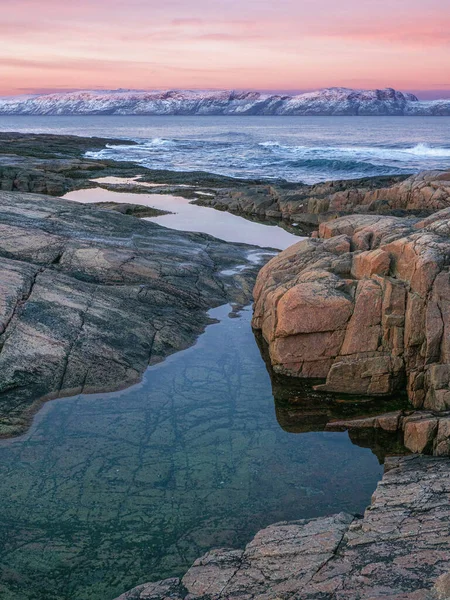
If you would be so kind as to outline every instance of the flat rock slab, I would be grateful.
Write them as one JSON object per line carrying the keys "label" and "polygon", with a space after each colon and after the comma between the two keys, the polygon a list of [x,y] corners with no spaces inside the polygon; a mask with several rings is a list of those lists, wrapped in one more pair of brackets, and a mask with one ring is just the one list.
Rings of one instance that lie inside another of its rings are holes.
{"label": "flat rock slab", "polygon": [[214,550],[195,562],[183,578],[141,585],[120,596],[117,600],[238,600],[372,600],[383,598],[402,600],[428,600],[450,598],[450,460],[444,459],[414,456],[388,459],[385,473],[363,518],[358,518],[342,513],[331,517],[277,524],[260,531],[244,550]]}
{"label": "flat rock slab", "polygon": [[191,344],[210,320],[206,310],[225,303],[248,304],[258,267],[247,259],[254,247],[223,242],[207,235],[178,232],[136,218],[57,198],[17,192],[0,192],[0,435],[12,435],[23,431],[41,400],[70,394],[117,389],[137,382],[146,367]]}

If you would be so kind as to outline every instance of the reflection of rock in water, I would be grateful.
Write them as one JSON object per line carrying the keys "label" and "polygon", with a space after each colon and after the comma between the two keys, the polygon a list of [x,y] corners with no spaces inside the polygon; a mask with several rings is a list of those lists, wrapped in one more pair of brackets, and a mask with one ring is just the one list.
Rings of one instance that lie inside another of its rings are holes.
{"label": "reflection of rock in water", "polygon": [[255,332],[255,337],[270,376],[275,404],[276,418],[282,429],[290,433],[305,433],[315,431],[348,431],[351,441],[356,445],[371,449],[382,464],[386,456],[396,454],[404,454],[408,452],[403,443],[403,434],[399,419],[400,412],[408,408],[408,402],[406,396],[397,395],[393,398],[367,397],[357,399],[353,396],[348,396],[314,391],[313,386],[318,382],[314,380],[304,380],[285,376],[274,373],[268,355],[267,344],[259,332]]}

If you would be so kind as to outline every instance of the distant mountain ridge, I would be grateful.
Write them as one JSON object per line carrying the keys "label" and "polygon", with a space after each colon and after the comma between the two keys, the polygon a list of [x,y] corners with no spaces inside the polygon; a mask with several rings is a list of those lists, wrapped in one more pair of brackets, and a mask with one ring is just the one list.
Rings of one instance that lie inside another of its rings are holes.
{"label": "distant mountain ridge", "polygon": [[257,115],[334,116],[357,115],[446,116],[450,115],[450,100],[419,101],[413,94],[400,92],[391,88],[368,90],[358,90],[346,88],[327,88],[322,90],[295,95],[264,94],[259,92],[211,91],[185,90],[151,91],[127,90],[83,91],[0,98],[0,115]]}

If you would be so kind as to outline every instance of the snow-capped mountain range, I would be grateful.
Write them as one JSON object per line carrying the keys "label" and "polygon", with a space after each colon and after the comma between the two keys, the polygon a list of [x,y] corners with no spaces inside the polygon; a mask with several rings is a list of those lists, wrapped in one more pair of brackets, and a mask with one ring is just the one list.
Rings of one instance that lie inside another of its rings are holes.
{"label": "snow-capped mountain range", "polygon": [[323,90],[295,95],[273,95],[254,92],[181,90],[163,91],[111,90],[107,91],[80,91],[39,95],[0,98],[0,115],[277,115],[316,116],[371,115],[439,116],[450,116],[450,99],[421,102],[414,94],[400,92],[391,88],[368,90],[357,90],[345,88],[328,88]]}

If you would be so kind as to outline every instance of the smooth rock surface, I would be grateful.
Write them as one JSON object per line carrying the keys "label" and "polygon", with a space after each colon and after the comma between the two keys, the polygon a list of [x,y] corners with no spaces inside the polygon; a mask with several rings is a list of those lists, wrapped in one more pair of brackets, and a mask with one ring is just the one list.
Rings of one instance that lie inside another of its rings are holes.
{"label": "smooth rock surface", "polygon": [[138,381],[146,366],[190,345],[208,322],[206,310],[227,302],[248,303],[258,266],[246,259],[251,246],[229,244],[206,235],[178,232],[114,212],[51,197],[13,192],[0,192],[0,435],[13,435],[23,430],[40,399],[124,387]]}

